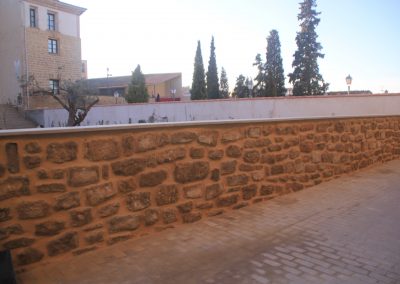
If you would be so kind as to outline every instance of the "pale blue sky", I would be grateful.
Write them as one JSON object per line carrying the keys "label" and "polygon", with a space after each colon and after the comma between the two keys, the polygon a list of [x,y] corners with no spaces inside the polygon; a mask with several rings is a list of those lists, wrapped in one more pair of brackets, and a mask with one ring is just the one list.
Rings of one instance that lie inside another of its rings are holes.
{"label": "pale blue sky", "polygon": [[[211,37],[215,37],[217,63],[219,74],[222,66],[227,70],[230,87],[234,87],[236,79],[240,74],[255,78],[256,69],[252,64],[257,53],[261,53],[265,59],[266,38],[272,28],[279,31],[285,75],[292,71],[291,65],[296,47],[295,39],[299,26],[297,19],[300,0],[169,0],[130,1],[126,0],[64,0],[65,2],[81,6],[88,9],[81,17],[82,56],[88,60],[89,78],[105,77],[107,66],[113,76],[128,75],[140,63],[143,73],[183,72],[183,85],[191,85],[197,40],[201,41],[204,64],[207,70]],[[320,70],[331,91],[346,90],[345,78],[349,73],[353,78],[352,89],[360,89],[380,92],[387,89],[391,92],[400,92],[400,0],[317,0],[317,11],[321,12],[321,22],[317,29],[325,58],[319,60]]]}

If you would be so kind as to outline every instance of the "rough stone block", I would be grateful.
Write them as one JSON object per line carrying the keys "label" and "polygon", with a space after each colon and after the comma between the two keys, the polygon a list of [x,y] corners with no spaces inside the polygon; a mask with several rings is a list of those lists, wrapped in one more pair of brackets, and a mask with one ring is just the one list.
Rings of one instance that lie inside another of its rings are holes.
{"label": "rough stone block", "polygon": [[184,144],[189,143],[196,140],[197,138],[197,134],[189,131],[183,131],[181,132],[177,132],[172,134],[171,137],[171,143],[174,144]]}
{"label": "rough stone block", "polygon": [[249,200],[256,196],[257,194],[257,185],[255,184],[251,184],[253,185],[244,186],[242,189],[242,196],[244,200]]}
{"label": "rough stone block", "polygon": [[101,167],[101,171],[102,177],[103,179],[108,180],[109,178],[109,165],[104,165]]}
{"label": "rough stone block", "polygon": [[220,168],[220,174],[223,175],[231,174],[235,172],[236,171],[237,161],[235,160],[229,160],[231,161],[222,162]]}
{"label": "rough stone block", "polygon": [[248,183],[249,179],[249,177],[245,174],[240,174],[238,175],[228,176],[226,181],[228,186],[233,186],[246,185]]}
{"label": "rough stone block", "polygon": [[285,169],[283,165],[273,165],[271,168],[271,175],[276,175],[281,174],[285,172]]}
{"label": "rough stone block", "polygon": [[4,165],[2,164],[0,164],[0,177],[3,177],[5,175],[6,169]]}
{"label": "rough stone block", "polygon": [[103,139],[99,140],[93,140],[86,143],[85,144],[85,158],[91,161],[95,161],[112,160],[118,158],[120,154],[118,143],[113,139]]}
{"label": "rough stone block", "polygon": [[146,209],[144,213],[144,222],[146,226],[150,226],[158,222],[159,218],[159,214],[158,210],[152,209]]}
{"label": "rough stone block", "polygon": [[12,219],[12,216],[10,214],[11,211],[10,208],[0,208],[0,222],[8,221],[8,220]]}
{"label": "rough stone block", "polygon": [[226,149],[226,154],[228,157],[235,158],[239,158],[241,156],[242,152],[239,146],[235,145],[229,145]]}
{"label": "rough stone block", "polygon": [[74,227],[79,227],[87,224],[91,222],[93,219],[91,211],[91,208],[84,208],[86,209],[81,209],[70,211],[71,226]]}
{"label": "rough stone block", "polygon": [[140,216],[127,215],[125,216],[118,216],[114,217],[109,220],[109,232],[111,233],[115,233],[123,231],[132,231],[137,229],[140,225]]}
{"label": "rough stone block", "polygon": [[38,224],[35,225],[35,235],[38,236],[51,236],[59,234],[59,233],[65,229],[65,222],[57,221],[46,221],[46,222]]}
{"label": "rough stone block", "polygon": [[3,244],[3,248],[6,249],[14,249],[18,248],[27,247],[31,245],[35,242],[35,239],[23,237],[21,238],[19,238],[4,242]]}
{"label": "rough stone block", "polygon": [[41,164],[42,160],[40,156],[24,156],[23,159],[24,164],[27,169],[31,169],[39,167]]}
{"label": "rough stone block", "polygon": [[139,178],[139,183],[140,187],[152,187],[160,184],[164,182],[167,177],[167,172],[163,170],[158,170],[160,171],[145,173],[140,175]]}
{"label": "rough stone block", "polygon": [[65,171],[61,169],[58,169],[51,171],[51,177],[54,179],[63,179],[65,175]]}
{"label": "rough stone block", "polygon": [[40,218],[48,216],[50,212],[50,208],[49,204],[44,201],[41,200],[39,201],[23,202],[17,205],[17,207],[16,207],[19,219],[23,220]]}
{"label": "rough stone block", "polygon": [[251,138],[257,138],[261,136],[262,135],[262,131],[261,127],[252,127],[247,130],[247,136]]}
{"label": "rough stone block", "polygon": [[158,135],[154,134],[145,134],[137,139],[137,147],[136,151],[139,152],[145,152],[147,151],[156,149],[169,143],[169,139],[167,135],[163,134]]}
{"label": "rough stone block", "polygon": [[29,247],[20,252],[16,255],[17,264],[21,266],[28,265],[33,263],[38,262],[44,257],[44,254],[40,251],[36,249],[32,248]]}
{"label": "rough stone block", "polygon": [[55,163],[63,163],[71,161],[76,160],[77,156],[77,152],[78,146],[75,142],[66,142],[64,143],[52,143],[47,146],[47,160],[52,162]]}
{"label": "rough stone block", "polygon": [[262,139],[250,140],[246,140],[244,144],[244,148],[257,148],[269,146],[272,143],[270,139],[266,138],[260,138]]}
{"label": "rough stone block", "polygon": [[89,234],[86,236],[85,237],[85,242],[90,245],[92,245],[96,243],[103,242],[104,240],[104,233],[102,232],[94,232],[96,233]]}
{"label": "rough stone block", "polygon": [[109,183],[107,183],[92,187],[86,189],[86,193],[87,203],[91,206],[96,206],[110,199],[117,194],[116,190],[114,189],[113,185],[110,181]]}
{"label": "rough stone block", "polygon": [[301,143],[300,144],[300,151],[304,153],[311,153],[313,151],[314,147],[314,143],[310,141],[305,141]]}
{"label": "rough stone block", "polygon": [[26,177],[20,177],[14,176],[16,177],[10,177],[2,181],[0,181],[0,201],[15,197],[30,195],[29,186],[29,179]]}
{"label": "rough stone block", "polygon": [[65,192],[66,190],[66,186],[63,184],[57,183],[54,183],[50,184],[46,184],[38,185],[37,188],[37,192],[44,193],[50,193]]}
{"label": "rough stone block", "polygon": [[212,184],[214,185],[207,186],[206,189],[205,199],[208,200],[209,200],[213,199],[217,197],[223,193],[223,187],[219,184]]}
{"label": "rough stone block", "polygon": [[76,207],[80,206],[80,199],[79,192],[70,192],[59,196],[56,198],[56,202],[54,206],[54,210],[58,211],[63,210],[67,210]]}
{"label": "rough stone block", "polygon": [[203,191],[204,185],[202,184],[194,184],[196,185],[187,186],[183,188],[183,190],[185,198],[191,199],[195,199],[200,198],[203,196]]}
{"label": "rough stone block", "polygon": [[220,215],[224,213],[224,210],[222,209],[217,209],[209,211],[207,215],[208,217],[212,217]]}
{"label": "rough stone block", "polygon": [[120,242],[128,240],[132,238],[132,235],[130,234],[124,234],[126,235],[122,235],[110,238],[111,239],[107,240],[107,245],[113,245]]}
{"label": "rough stone block", "polygon": [[228,143],[233,142],[239,140],[243,138],[243,133],[242,133],[239,131],[227,131],[222,134],[221,142],[224,143]]}
{"label": "rough stone block", "polygon": [[224,150],[220,149],[216,150],[210,150],[208,153],[208,158],[212,160],[219,160],[223,158],[224,154]]}
{"label": "rough stone block", "polygon": [[151,204],[150,197],[150,193],[148,192],[140,192],[136,193],[130,193],[126,195],[126,201],[127,207],[130,211],[134,211],[133,212],[142,210],[150,206]]}
{"label": "rough stone block", "polygon": [[51,256],[55,256],[72,250],[77,248],[79,245],[79,241],[78,234],[75,232],[70,232],[66,233],[62,236],[48,243],[47,246],[48,255]]}
{"label": "rough stone block", "polygon": [[176,206],[179,212],[183,214],[184,213],[188,213],[192,211],[193,207],[193,202],[191,201],[187,201],[189,202],[186,202],[182,204]]}
{"label": "rough stone block", "polygon": [[220,170],[218,169],[213,169],[211,172],[210,180],[211,178],[211,180],[216,182],[220,180]]}
{"label": "rough stone block", "polygon": [[18,173],[19,171],[19,161],[18,148],[18,144],[16,143],[7,143],[5,149],[6,147],[7,166],[9,172],[12,173]]}
{"label": "rough stone block", "polygon": [[260,156],[261,158],[260,152],[256,150],[248,150],[250,151],[245,151],[243,155],[243,160],[248,163],[258,163],[260,160]]}
{"label": "rough stone block", "polygon": [[118,181],[118,190],[119,192],[124,194],[125,193],[131,192],[135,190],[136,190],[136,184],[133,178],[130,178],[130,179]]}
{"label": "rough stone block", "polygon": [[177,165],[174,172],[175,180],[180,183],[187,183],[189,182],[201,180],[206,178],[209,172],[209,164],[208,162],[200,161],[196,161],[198,162],[193,162],[177,164]]}
{"label": "rough stone block", "polygon": [[175,209],[167,209],[163,210],[161,215],[162,215],[163,222],[166,224],[169,224],[177,221],[177,218],[176,213],[177,213]]}
{"label": "rough stone block", "polygon": [[205,149],[203,148],[191,148],[190,151],[190,157],[193,159],[199,159],[204,157],[205,153]]}
{"label": "rough stone block", "polygon": [[116,214],[118,211],[120,207],[120,204],[118,203],[113,203],[106,205],[102,207],[97,210],[97,215],[102,218],[108,217]]}
{"label": "rough stone block", "polygon": [[38,170],[36,174],[38,179],[44,180],[42,179],[48,179],[49,177],[49,175],[46,170],[42,169]]}
{"label": "rough stone block", "polygon": [[213,203],[211,202],[202,202],[197,204],[196,203],[196,208],[199,209],[203,210],[212,208],[213,207]]}
{"label": "rough stone block", "polygon": [[208,146],[216,146],[217,144],[219,133],[216,131],[204,131],[199,134],[197,140],[200,144]]}
{"label": "rough stone block", "polygon": [[233,194],[228,196],[220,197],[217,199],[216,204],[219,207],[225,207],[230,206],[238,202],[239,196],[238,194]]}
{"label": "rough stone block", "polygon": [[143,159],[139,159],[133,158],[134,159],[130,159],[122,161],[112,163],[111,166],[114,174],[118,176],[131,176],[135,175],[140,172],[143,171],[147,163],[147,160]]}
{"label": "rough stone block", "polygon": [[201,218],[202,217],[200,212],[196,212],[194,213],[190,213],[182,214],[182,217],[183,223],[193,223],[200,220]]}
{"label": "rough stone block", "polygon": [[176,203],[178,200],[178,190],[176,185],[163,185],[161,186],[160,186],[156,196],[156,204],[159,206]]}
{"label": "rough stone block", "polygon": [[36,154],[41,152],[42,150],[40,145],[38,144],[40,143],[35,142],[31,142],[27,144],[26,144],[24,148],[27,153],[32,154]]}
{"label": "rough stone block", "polygon": [[161,164],[168,163],[178,160],[184,159],[186,156],[186,152],[185,148],[181,147],[178,148],[167,150],[163,152],[155,154],[155,157],[154,157],[157,162],[157,164]]}
{"label": "rough stone block", "polygon": [[72,186],[73,187],[77,187],[84,186],[96,183],[99,181],[99,167],[97,166],[94,166],[90,167],[75,167],[68,169],[68,185]]}

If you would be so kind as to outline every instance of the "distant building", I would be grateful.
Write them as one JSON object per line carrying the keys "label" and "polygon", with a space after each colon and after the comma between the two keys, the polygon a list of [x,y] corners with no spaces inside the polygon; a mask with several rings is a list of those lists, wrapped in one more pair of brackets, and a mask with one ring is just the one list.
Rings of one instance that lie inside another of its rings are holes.
{"label": "distant building", "polygon": [[[151,98],[155,98],[160,94],[160,101],[182,100],[182,73],[166,73],[164,74],[144,74],[148,93]],[[88,79],[89,85],[90,86],[98,90],[100,96],[114,96],[118,93],[118,96],[124,96],[128,91],[128,87],[131,81],[132,76],[121,76],[117,77],[109,77],[92,79]]]}
{"label": "distant building", "polygon": [[20,83],[33,75],[38,84],[42,88],[48,88],[57,94],[59,90],[60,80],[77,80],[82,78],[81,44],[80,35],[80,16],[86,9],[55,0],[0,0],[0,60],[1,64],[0,73],[0,104],[10,103],[12,104],[23,103],[25,108],[29,108],[29,88],[21,89]]}

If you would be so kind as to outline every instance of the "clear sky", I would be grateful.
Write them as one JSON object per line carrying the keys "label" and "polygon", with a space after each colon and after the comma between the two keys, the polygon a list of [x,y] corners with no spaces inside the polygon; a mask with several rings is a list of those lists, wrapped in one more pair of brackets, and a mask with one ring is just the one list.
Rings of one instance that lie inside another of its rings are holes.
{"label": "clear sky", "polygon": [[[201,43],[204,66],[206,70],[208,65],[211,37],[215,37],[216,54],[218,73],[224,67],[228,75],[230,88],[233,89],[237,77],[241,74],[254,78],[257,72],[252,65],[256,54],[260,52],[265,61],[266,39],[271,29],[275,29],[279,32],[285,76],[292,71],[293,55],[296,49],[295,37],[299,27],[297,16],[301,0],[147,0],[140,1],[122,0],[62,0],[68,3],[84,7],[88,9],[81,17],[82,59],[88,60],[89,78],[105,77],[107,66],[113,76],[130,75],[137,65],[141,65],[143,73],[159,73],[182,72],[184,86],[191,86],[195,53],[198,39]],[[362,90],[400,92],[400,0],[317,0],[317,11],[321,12],[321,21],[317,29],[325,58],[319,60],[320,71],[326,82],[330,83],[330,91],[347,90],[345,78],[349,73],[353,78],[352,90]]]}

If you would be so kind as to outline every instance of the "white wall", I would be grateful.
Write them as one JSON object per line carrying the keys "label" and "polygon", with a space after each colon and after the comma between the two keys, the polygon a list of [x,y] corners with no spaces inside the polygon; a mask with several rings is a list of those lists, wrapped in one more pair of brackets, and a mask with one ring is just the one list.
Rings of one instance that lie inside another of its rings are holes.
{"label": "white wall", "polygon": [[38,28],[44,31],[48,30],[48,24],[47,13],[52,12],[56,14],[56,30],[62,34],[71,36],[75,37],[79,37],[79,16],[63,12],[56,9],[52,9],[47,7],[35,5],[25,2],[24,1],[25,9],[25,26],[28,27],[30,26],[30,16],[29,11],[30,7],[37,7],[38,16],[37,14]]}
{"label": "white wall", "polygon": [[[400,115],[400,94],[395,95],[340,96],[308,97],[256,98],[250,99],[180,102],[122,105],[93,107],[86,118],[82,125],[119,124],[136,123],[140,120],[149,121],[149,117],[154,113],[157,121],[162,122],[165,116],[168,122],[243,119],[289,118],[331,117],[346,116]],[[37,123],[47,127],[65,126],[67,119],[67,111],[63,109],[46,109],[39,111],[34,111],[29,114]]]}

